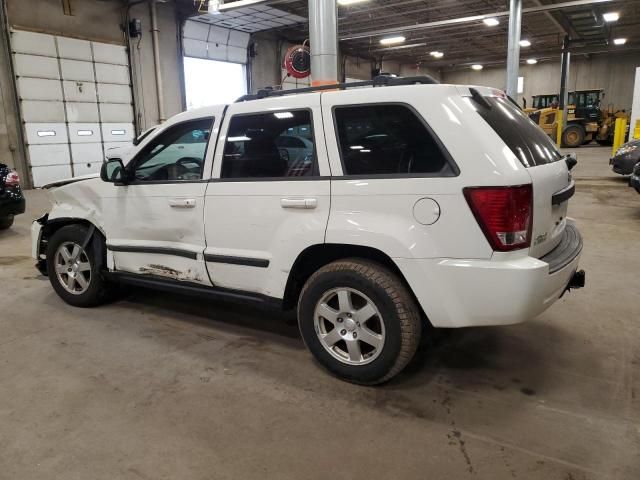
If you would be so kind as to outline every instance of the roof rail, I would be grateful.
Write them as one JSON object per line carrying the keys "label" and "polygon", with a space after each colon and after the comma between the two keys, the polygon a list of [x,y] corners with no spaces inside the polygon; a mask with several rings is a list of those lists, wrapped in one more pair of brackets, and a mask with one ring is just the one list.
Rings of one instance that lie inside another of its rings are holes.
{"label": "roof rail", "polygon": [[345,90],[349,88],[390,86],[424,84],[438,84],[439,82],[431,76],[395,77],[381,75],[367,81],[344,83],[340,83],[303,88],[284,90],[277,90],[272,87],[268,87],[260,90],[255,94],[244,95],[236,100],[236,103],[273,97],[330,90]]}

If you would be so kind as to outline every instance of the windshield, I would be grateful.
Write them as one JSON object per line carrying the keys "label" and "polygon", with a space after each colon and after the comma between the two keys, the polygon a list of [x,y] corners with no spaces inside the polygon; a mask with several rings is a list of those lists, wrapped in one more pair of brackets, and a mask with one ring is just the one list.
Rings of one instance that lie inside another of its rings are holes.
{"label": "windshield", "polygon": [[493,129],[518,158],[526,168],[549,163],[560,160],[562,157],[549,137],[526,115],[505,98],[493,97],[484,97],[488,104],[476,103],[477,111],[482,117]]}

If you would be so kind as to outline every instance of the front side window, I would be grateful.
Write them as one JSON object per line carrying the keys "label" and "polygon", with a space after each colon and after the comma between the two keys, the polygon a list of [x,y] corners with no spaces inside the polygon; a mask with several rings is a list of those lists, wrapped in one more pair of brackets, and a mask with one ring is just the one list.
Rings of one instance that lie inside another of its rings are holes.
{"label": "front side window", "polygon": [[283,111],[246,115],[238,115],[231,118],[223,155],[221,178],[240,179],[294,177],[303,177],[317,175],[311,113],[307,110],[298,110],[294,111]]}
{"label": "front side window", "polygon": [[213,124],[213,117],[199,120],[182,123],[171,127],[150,142],[136,159],[134,171],[135,180],[140,182],[151,181],[192,181],[202,179],[205,155],[211,128]]}
{"label": "front side window", "polygon": [[455,174],[441,147],[433,135],[412,109],[404,105],[388,104],[358,106],[336,107],[334,112],[344,174],[349,175],[392,175],[397,174],[416,175],[451,176]]}

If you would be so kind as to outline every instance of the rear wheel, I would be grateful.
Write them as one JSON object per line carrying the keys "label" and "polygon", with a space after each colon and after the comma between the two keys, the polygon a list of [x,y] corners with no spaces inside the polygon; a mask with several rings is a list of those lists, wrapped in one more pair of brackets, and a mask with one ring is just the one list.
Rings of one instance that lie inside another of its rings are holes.
{"label": "rear wheel", "polygon": [[566,148],[576,148],[580,146],[584,143],[585,139],[585,132],[583,127],[579,125],[570,125],[565,128],[562,134],[562,146]]}
{"label": "rear wheel", "polygon": [[7,229],[11,227],[13,225],[14,221],[14,217],[15,216],[11,215],[10,216],[2,218],[0,218],[0,230]]}
{"label": "rear wheel", "polygon": [[79,307],[91,307],[104,303],[110,296],[110,287],[102,277],[101,266],[97,260],[102,253],[95,251],[97,242],[90,241],[83,249],[88,233],[88,229],[81,225],[68,225],[55,232],[49,241],[47,248],[47,268],[50,282],[57,294],[68,304]]}
{"label": "rear wheel", "polygon": [[386,268],[373,262],[357,259],[348,259],[334,262],[325,266],[312,275],[303,288],[298,307],[298,320],[301,333],[306,345],[317,360],[330,372],[350,382],[372,385],[387,381],[399,373],[414,356],[421,337],[421,322],[418,308],[406,286],[397,276]]}

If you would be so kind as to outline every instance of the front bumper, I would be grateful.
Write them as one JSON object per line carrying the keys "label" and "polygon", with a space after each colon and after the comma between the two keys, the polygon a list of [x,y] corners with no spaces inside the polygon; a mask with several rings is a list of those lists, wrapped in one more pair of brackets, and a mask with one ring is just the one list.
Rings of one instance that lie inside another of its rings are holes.
{"label": "front bumper", "polygon": [[615,156],[611,158],[609,163],[612,167],[612,171],[621,175],[628,175],[632,173],[635,166],[640,160],[637,155],[626,154],[626,155]]}
{"label": "front bumper", "polygon": [[569,287],[578,288],[584,283],[583,273],[576,275],[582,247],[582,240],[578,231],[573,224],[568,223],[563,240],[551,253],[541,259],[525,256],[517,256],[518,252],[486,260],[440,259],[394,259],[407,280],[428,318],[435,327],[459,327],[504,325],[520,323],[539,315],[552,305]]}
{"label": "front bumper", "polygon": [[44,251],[42,235],[44,226],[46,225],[47,215],[46,215],[32,222],[31,229],[31,254],[33,259],[36,260],[36,267],[43,275],[47,276],[46,257],[42,252]]}

